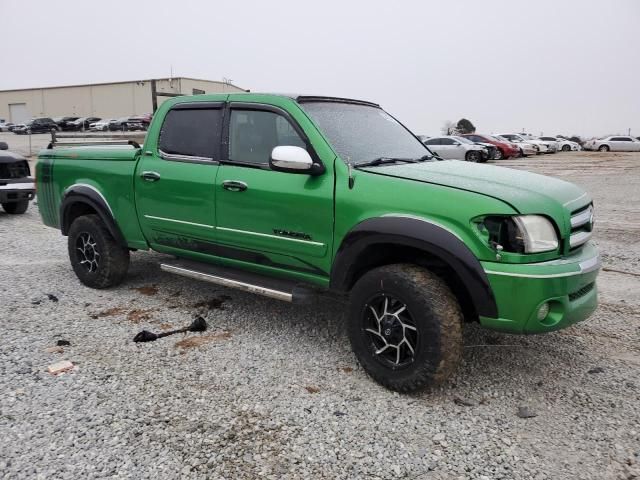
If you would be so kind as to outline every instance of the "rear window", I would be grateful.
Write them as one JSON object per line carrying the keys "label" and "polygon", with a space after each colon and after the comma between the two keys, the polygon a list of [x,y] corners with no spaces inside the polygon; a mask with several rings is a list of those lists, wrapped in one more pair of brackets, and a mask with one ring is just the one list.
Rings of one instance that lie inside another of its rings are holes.
{"label": "rear window", "polygon": [[159,148],[163,153],[186,156],[213,159],[219,159],[219,145],[222,116],[222,110],[218,108],[196,108],[194,109],[178,109],[170,110],[165,118],[161,131],[159,141]]}

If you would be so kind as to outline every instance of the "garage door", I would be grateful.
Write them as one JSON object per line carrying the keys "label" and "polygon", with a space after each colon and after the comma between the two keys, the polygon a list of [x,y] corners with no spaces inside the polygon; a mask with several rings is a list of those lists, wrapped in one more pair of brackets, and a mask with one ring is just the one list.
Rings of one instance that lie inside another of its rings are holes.
{"label": "garage door", "polygon": [[14,104],[9,104],[10,121],[15,124],[24,123],[30,120],[31,116],[27,109],[26,103],[16,103]]}

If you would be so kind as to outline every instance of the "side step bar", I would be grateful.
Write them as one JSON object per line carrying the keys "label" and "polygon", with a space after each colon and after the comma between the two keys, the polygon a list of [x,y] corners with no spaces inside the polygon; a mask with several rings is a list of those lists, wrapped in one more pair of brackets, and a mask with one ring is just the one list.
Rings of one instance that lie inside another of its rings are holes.
{"label": "side step bar", "polygon": [[180,259],[170,263],[160,263],[161,270],[183,276],[223,286],[237,289],[292,303],[305,303],[312,294],[312,291],[299,286],[296,282],[270,277],[254,273],[206,263]]}

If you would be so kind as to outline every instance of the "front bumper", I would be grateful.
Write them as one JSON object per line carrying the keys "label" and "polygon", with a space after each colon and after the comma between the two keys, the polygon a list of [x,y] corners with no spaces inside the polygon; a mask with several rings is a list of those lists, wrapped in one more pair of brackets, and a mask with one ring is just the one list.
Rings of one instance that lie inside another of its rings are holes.
{"label": "front bumper", "polygon": [[26,200],[31,200],[34,198],[36,190],[33,178],[29,177],[24,179],[16,180],[0,180],[0,203],[11,203]]}
{"label": "front bumper", "polygon": [[[498,318],[480,317],[480,324],[487,328],[510,333],[530,334],[541,333],[561,329],[588,318],[597,308],[597,295],[596,278],[601,265],[598,252],[594,244],[588,243],[579,252],[563,258],[547,262],[526,264],[505,264],[494,262],[481,262],[488,277],[494,293],[498,310]],[[549,313],[542,319],[537,318],[539,309],[545,302],[549,304]]]}

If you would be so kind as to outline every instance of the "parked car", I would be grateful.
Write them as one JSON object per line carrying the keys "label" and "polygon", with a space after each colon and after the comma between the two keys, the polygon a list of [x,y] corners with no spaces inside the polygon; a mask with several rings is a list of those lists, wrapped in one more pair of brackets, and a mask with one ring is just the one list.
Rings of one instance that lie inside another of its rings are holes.
{"label": "parked car", "polygon": [[640,151],[640,141],[630,136],[609,136],[601,139],[595,139],[585,142],[584,147],[586,150],[603,151]]}
{"label": "parked car", "polygon": [[65,130],[76,131],[90,130],[90,124],[101,120],[101,117],[82,117],[70,122],[65,122],[65,126],[66,126]]}
{"label": "parked car", "polygon": [[113,119],[103,119],[101,120],[90,124],[89,129],[92,131],[108,131],[109,129],[110,122],[116,121]]}
{"label": "parked car", "polygon": [[542,153],[556,153],[558,150],[558,144],[556,139],[552,137],[552,140],[542,140],[539,136],[535,136],[530,134],[521,132],[519,135],[525,139],[525,141],[530,141],[532,140],[537,141],[541,141],[547,144],[548,149],[547,152]]}
{"label": "parked car", "polygon": [[518,140],[513,140],[504,137],[500,135],[491,135],[498,140],[510,143],[516,146],[519,151],[519,155],[517,156],[525,157],[533,155],[537,155],[539,152],[539,148],[534,144]]}
{"label": "parked car", "polygon": [[29,201],[33,199],[35,195],[35,186],[34,179],[31,175],[30,168],[27,160],[20,155],[10,152],[6,142],[0,142],[0,203],[6,213],[13,214],[24,214],[28,208]]}
{"label": "parked car", "polygon": [[[549,143],[534,139],[527,139],[519,134],[507,133],[499,134],[499,136],[504,138],[515,143],[527,143],[532,145],[536,147],[536,153],[549,153],[550,151]],[[524,151],[525,149],[521,147]]]}
{"label": "parked car", "polygon": [[61,129],[51,118],[45,117],[40,118],[35,118],[24,124],[18,126],[14,126],[12,130],[14,134],[25,134],[48,133],[52,131],[57,131]]}
{"label": "parked car", "polygon": [[11,131],[11,127],[15,126],[14,125],[14,123],[8,122],[0,122],[0,132],[2,132]]}
{"label": "parked car", "polygon": [[581,188],[566,181],[518,170],[456,161],[435,161],[426,146],[375,103],[340,98],[234,93],[170,98],[158,108],[145,147],[51,148],[40,153],[37,165],[37,186],[43,222],[67,235],[69,262],[80,282],[91,288],[108,288],[125,281],[132,251],[153,249],[166,255],[157,257],[165,272],[235,288],[290,302],[306,301],[315,290],[346,300],[346,324],[353,351],[367,373],[385,387],[405,393],[442,382],[452,374],[463,353],[462,323],[476,321],[489,329],[513,333],[541,333],[561,329],[587,318],[597,307],[596,279],[601,264],[597,248],[590,241],[594,224],[592,198]]}
{"label": "parked car", "polygon": [[429,150],[436,154],[443,159],[448,159],[463,160],[471,162],[484,162],[488,156],[487,150],[483,147],[475,144],[469,140],[452,136],[442,136],[440,137],[433,137],[423,142]]}
{"label": "parked car", "polygon": [[144,121],[141,117],[129,117],[125,123],[125,129],[129,131],[143,131],[147,129],[149,124]]}
{"label": "parked car", "polygon": [[472,134],[463,134],[462,136],[474,142],[479,143],[490,144],[496,147],[496,151],[493,159],[498,160],[505,158],[517,157],[521,155],[519,147],[515,144],[505,139],[499,139],[491,135],[474,133]]}
{"label": "parked car", "polygon": [[559,137],[541,136],[540,140],[552,142],[556,142],[558,151],[579,151],[581,148],[579,144],[570,140]]}
{"label": "parked car", "polygon": [[130,117],[120,117],[122,118],[115,119],[110,121],[109,123],[109,127],[108,127],[110,131],[126,131],[128,127],[127,126]]}
{"label": "parked car", "polygon": [[60,130],[64,130],[64,127],[67,122],[72,122],[78,119],[80,117],[74,116],[64,116],[60,117],[54,117],[53,120],[60,128]]}

